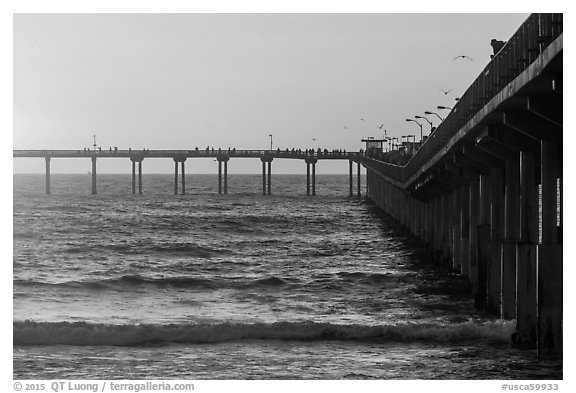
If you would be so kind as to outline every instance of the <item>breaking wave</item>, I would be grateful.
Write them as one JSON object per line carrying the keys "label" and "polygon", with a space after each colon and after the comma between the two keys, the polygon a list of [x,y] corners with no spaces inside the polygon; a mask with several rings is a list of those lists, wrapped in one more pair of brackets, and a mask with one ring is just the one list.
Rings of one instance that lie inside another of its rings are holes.
{"label": "breaking wave", "polygon": [[347,341],[392,342],[447,342],[454,343],[480,339],[507,342],[515,328],[515,322],[498,320],[487,322],[470,321],[454,325],[410,323],[372,326],[368,325],[346,325],[310,322],[242,323],[223,322],[217,323],[156,325],[152,324],[136,324],[118,325],[81,322],[51,322],[17,321],[13,323],[13,343],[20,346],[33,345],[117,346],[136,346],[177,343],[184,344],[198,344],[248,340]]}

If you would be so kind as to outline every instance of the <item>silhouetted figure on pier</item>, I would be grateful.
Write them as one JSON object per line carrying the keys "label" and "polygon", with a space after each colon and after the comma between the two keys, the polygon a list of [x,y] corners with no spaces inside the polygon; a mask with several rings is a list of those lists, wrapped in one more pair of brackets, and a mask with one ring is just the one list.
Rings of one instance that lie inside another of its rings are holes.
{"label": "silhouetted figure on pier", "polygon": [[507,42],[494,39],[492,39],[490,43],[493,49],[493,54],[489,57],[492,58],[502,49],[502,48],[505,44]]}

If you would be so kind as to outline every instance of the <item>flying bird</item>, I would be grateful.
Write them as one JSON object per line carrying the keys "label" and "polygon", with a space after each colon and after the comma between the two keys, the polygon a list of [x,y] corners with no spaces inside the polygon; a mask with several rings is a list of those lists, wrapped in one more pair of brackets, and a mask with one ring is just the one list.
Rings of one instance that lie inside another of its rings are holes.
{"label": "flying bird", "polygon": [[446,95],[452,91],[454,89],[445,90],[441,88],[439,89]]}
{"label": "flying bird", "polygon": [[348,129],[346,125],[345,124],[344,128],[346,131]]}
{"label": "flying bird", "polygon": [[474,60],[470,57],[466,55],[460,55],[453,58],[453,60],[456,60],[461,58],[463,59],[467,59],[471,61],[472,61]]}
{"label": "flying bird", "polygon": [[358,120],[365,121],[365,119],[363,118],[361,118]]}
{"label": "flying bird", "polygon": [[316,141],[316,138],[312,138],[313,141]]}
{"label": "flying bird", "polygon": [[381,130],[385,124],[383,123],[379,126],[377,127]]}

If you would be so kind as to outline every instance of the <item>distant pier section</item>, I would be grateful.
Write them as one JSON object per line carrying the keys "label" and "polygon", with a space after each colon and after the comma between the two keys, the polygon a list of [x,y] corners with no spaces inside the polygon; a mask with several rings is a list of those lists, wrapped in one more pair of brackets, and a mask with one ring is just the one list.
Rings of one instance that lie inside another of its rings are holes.
{"label": "distant pier section", "polygon": [[[92,194],[97,194],[97,159],[128,158],[132,164],[132,193],[136,195],[136,188],[141,195],[143,190],[142,180],[143,160],[151,158],[159,158],[172,159],[174,163],[174,194],[186,194],[185,171],[185,163],[187,159],[202,158],[211,158],[218,162],[218,193],[223,194],[228,194],[228,162],[233,158],[253,158],[260,159],[262,163],[262,193],[269,196],[272,191],[272,160],[277,159],[297,159],[305,162],[307,170],[307,182],[306,187],[307,195],[316,195],[316,165],[319,160],[348,160],[350,177],[349,194],[353,196],[353,162],[357,164],[357,188],[356,195],[360,196],[360,159],[364,152],[348,152],[344,150],[296,149],[257,150],[217,149],[212,148],[185,150],[154,150],[144,149],[138,150],[130,149],[126,150],[93,148],[81,150],[13,150],[13,158],[45,158],[46,168],[45,192],[50,195],[50,166],[52,158],[86,158],[92,160]],[[139,169],[136,177],[136,165]],[[178,175],[180,167],[181,177]]]}

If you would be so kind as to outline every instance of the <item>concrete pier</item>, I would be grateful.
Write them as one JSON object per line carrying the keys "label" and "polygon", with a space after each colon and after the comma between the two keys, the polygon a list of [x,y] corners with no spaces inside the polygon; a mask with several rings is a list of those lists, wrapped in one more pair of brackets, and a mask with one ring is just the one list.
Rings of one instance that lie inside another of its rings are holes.
{"label": "concrete pier", "polygon": [[[433,257],[470,281],[475,305],[479,310],[502,318],[516,321],[516,329],[511,340],[512,344],[537,348],[539,359],[561,359],[563,322],[562,309],[562,227],[563,197],[562,150],[563,140],[562,63],[563,43],[561,14],[532,14],[501,51],[496,54],[454,106],[449,114],[405,165],[399,165],[382,154],[373,154],[359,160],[366,169],[368,198],[397,220],[399,224],[421,240]],[[352,166],[350,162],[350,190],[352,194]]]}

